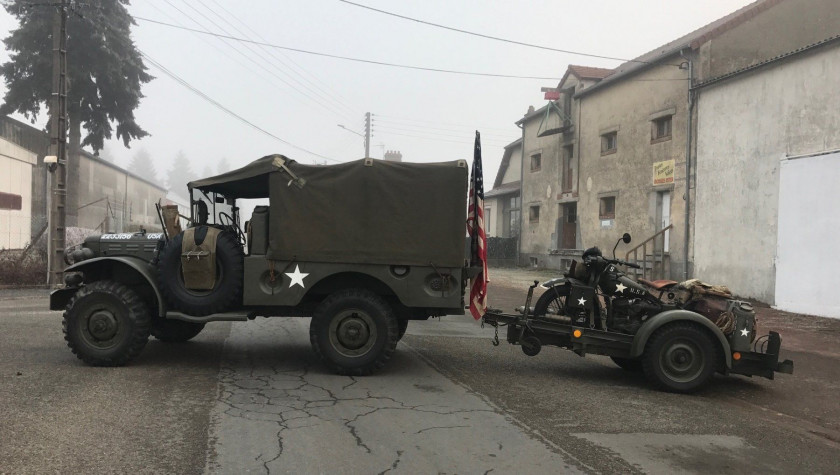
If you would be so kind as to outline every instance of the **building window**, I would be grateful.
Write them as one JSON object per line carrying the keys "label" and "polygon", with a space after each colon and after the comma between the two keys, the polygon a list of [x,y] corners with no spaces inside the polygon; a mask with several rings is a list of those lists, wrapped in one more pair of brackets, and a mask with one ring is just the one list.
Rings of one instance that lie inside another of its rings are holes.
{"label": "building window", "polygon": [[600,198],[599,215],[600,220],[610,220],[615,218],[615,196],[609,196]]}
{"label": "building window", "polygon": [[529,209],[529,222],[533,224],[539,223],[540,213],[540,206],[538,205],[532,205]]}
{"label": "building window", "polygon": [[601,135],[601,154],[605,155],[617,152],[617,132],[614,131]]}
{"label": "building window", "polygon": [[672,127],[672,115],[668,115],[652,121],[652,136],[651,138],[652,142],[657,141],[665,141],[671,139]]}
{"label": "building window", "polygon": [[509,221],[509,237],[518,237],[519,233],[520,225],[520,196],[516,196],[510,198]]}
{"label": "building window", "polygon": [[491,226],[491,220],[492,208],[485,208],[483,217],[484,221],[485,231],[486,231],[488,236],[492,233],[493,234]]}
{"label": "building window", "polygon": [[0,209],[5,210],[22,210],[22,196],[8,193],[0,192]]}
{"label": "building window", "polygon": [[571,191],[573,188],[573,178],[572,163],[574,152],[574,145],[569,145],[562,148],[564,149],[563,157],[563,165],[561,181],[561,190],[565,192]]}
{"label": "building window", "polygon": [[530,171],[533,172],[539,171],[541,168],[541,154],[538,153],[531,156],[530,165]]}

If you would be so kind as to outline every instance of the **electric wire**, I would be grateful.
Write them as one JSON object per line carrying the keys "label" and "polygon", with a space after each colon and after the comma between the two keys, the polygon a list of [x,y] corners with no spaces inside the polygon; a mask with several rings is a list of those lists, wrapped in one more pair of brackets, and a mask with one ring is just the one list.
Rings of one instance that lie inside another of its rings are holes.
{"label": "electric wire", "polygon": [[[330,107],[335,104],[334,100],[326,97],[306,84],[297,77],[291,73],[291,69],[284,63],[285,69],[278,65],[262,51],[263,47],[257,46],[256,50],[252,45],[243,43],[242,45],[249,51],[267,64],[274,67],[278,72],[304,89],[317,96],[317,99],[303,92],[285,81],[283,82],[293,88],[295,91],[318,103],[323,107],[331,111],[344,118],[347,118],[346,112]],[[230,32],[211,18],[205,15],[189,2],[185,2],[187,6],[207,20],[211,22],[216,28],[226,34],[230,34]],[[233,25],[225,18],[214,10],[201,0],[197,2],[214,15],[218,17],[242,34],[247,38],[247,34],[244,34]]]}
{"label": "electric wire", "polygon": [[193,86],[188,82],[152,58],[147,54],[138,49],[138,52],[152,65],[157,69],[217,108],[247,125],[264,134],[286,145],[298,150],[323,159],[340,163],[343,163],[343,161],[322,155],[294,144],[276,135],[257,125],[228,108]]}
{"label": "electric wire", "polygon": [[[453,130],[453,128],[436,127],[406,123],[388,120],[378,120],[374,122],[385,126],[398,128],[409,127],[408,131],[424,131],[428,130],[432,131],[453,132],[466,132],[458,130]],[[473,131],[476,129],[482,130],[482,136],[498,137],[506,139],[511,135],[512,130],[508,129],[507,134],[503,134],[491,132],[484,132],[484,130],[494,130],[489,128],[485,129],[478,127],[473,127],[463,126]]]}
{"label": "electric wire", "polygon": [[[406,129],[389,125],[377,127],[377,130],[390,130],[400,132],[417,133],[426,135],[459,138],[469,138],[469,134],[450,134],[433,131]],[[501,138],[490,139],[496,141],[502,141],[507,140],[507,137],[497,136]],[[491,135],[482,133],[482,138],[489,138],[494,137]],[[507,143],[508,143],[516,139],[510,139]]]}
{"label": "electric wire", "polygon": [[146,22],[200,34],[214,36],[220,38],[263,46],[306,54],[382,66],[442,73],[473,76],[490,77],[514,79],[547,80],[557,81],[561,78],[558,76],[532,76],[503,74],[476,72],[417,66],[356,58],[290,47],[223,34],[186,27],[134,15],[134,19]]}
{"label": "electric wire", "polygon": [[[284,78],[279,75],[235,46],[222,41],[229,47],[268,73],[299,94],[303,96],[329,112],[339,115],[341,117],[345,117],[344,114],[339,112],[303,91],[299,89]],[[163,0],[173,8],[199,26],[206,32],[211,33],[210,29],[191,15],[179,8],[169,0]],[[185,1],[185,5],[197,13],[211,23],[217,28],[228,33],[219,24],[189,3]],[[266,59],[257,53],[256,56]],[[248,45],[249,51],[253,52]],[[273,64],[269,60],[268,64]]]}
{"label": "electric wire", "polygon": [[357,7],[406,20],[438,28],[469,35],[502,42],[539,49],[587,57],[645,64],[652,64],[652,62],[639,60],[631,60],[622,58],[593,54],[561,49],[518,41],[475,32],[443,25],[398,14],[375,8],[347,0],[337,0],[340,2]]}
{"label": "electric wire", "polygon": [[[302,79],[306,80],[306,76],[308,76],[310,84],[332,99],[336,103],[344,108],[355,116],[358,113],[356,108],[351,107],[346,103],[346,99],[336,92],[330,90],[330,86],[323,80],[296,62],[288,55],[281,51],[276,51],[260,44],[261,48],[272,56],[276,58],[284,64],[291,63],[290,69],[295,70],[299,74]],[[240,24],[260,41],[268,41],[259,32],[255,30],[216,0],[210,0],[220,9],[233,20]],[[226,22],[235,28],[237,32],[243,33],[246,38],[254,39],[245,34],[230,22]]]}

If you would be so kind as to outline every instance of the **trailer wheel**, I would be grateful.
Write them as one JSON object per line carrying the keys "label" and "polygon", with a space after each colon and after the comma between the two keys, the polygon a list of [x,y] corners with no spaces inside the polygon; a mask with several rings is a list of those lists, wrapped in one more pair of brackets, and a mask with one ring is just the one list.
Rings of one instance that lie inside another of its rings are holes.
{"label": "trailer wheel", "polygon": [[664,326],[651,336],[642,357],[643,369],[647,378],[662,389],[673,392],[685,393],[695,391],[705,384],[712,376],[717,366],[717,354],[715,343],[705,330],[694,324],[688,323],[677,323]]}
{"label": "trailer wheel", "polygon": [[528,335],[523,337],[520,342],[523,353],[528,356],[535,356],[539,354],[541,350],[541,342],[536,336],[532,335]]}
{"label": "trailer wheel", "polygon": [[398,340],[399,332],[399,324],[390,306],[380,297],[371,291],[360,289],[348,289],[333,293],[318,305],[313,314],[310,327],[310,339],[313,349],[329,368],[338,374],[349,375],[368,375],[383,367],[393,354]]}
{"label": "trailer wheel", "polygon": [[91,366],[122,366],[139,354],[148,341],[151,320],[149,311],[143,299],[131,288],[113,281],[96,281],[79,289],[68,305],[63,318],[63,329],[66,341],[70,349],[80,359]]}
{"label": "trailer wheel", "polygon": [[169,343],[176,343],[185,342],[197,336],[205,327],[205,323],[195,323],[169,319],[159,318],[155,318],[152,323],[151,331],[151,335],[162,342]]}
{"label": "trailer wheel", "polygon": [[610,357],[613,362],[622,369],[629,372],[642,372],[642,362],[640,359],[632,358],[614,357]]}
{"label": "trailer wheel", "polygon": [[565,314],[565,301],[569,294],[569,288],[566,286],[557,286],[549,289],[544,292],[537,301],[534,308],[534,316],[541,317],[562,316]]}

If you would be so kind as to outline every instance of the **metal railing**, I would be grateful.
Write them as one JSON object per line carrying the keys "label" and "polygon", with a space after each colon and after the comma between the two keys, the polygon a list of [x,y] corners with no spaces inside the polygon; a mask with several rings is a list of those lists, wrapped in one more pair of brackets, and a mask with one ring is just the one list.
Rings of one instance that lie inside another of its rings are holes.
{"label": "metal railing", "polygon": [[[666,278],[670,277],[669,255],[665,250],[665,245],[666,233],[674,227],[671,224],[656,233],[626,253],[625,260],[640,265],[641,269],[635,271],[643,278],[647,280],[653,280],[656,278]],[[639,259],[638,254],[641,249],[643,259]],[[651,253],[648,255],[648,245],[651,245]],[[657,240],[660,240],[660,246],[657,246]]]}

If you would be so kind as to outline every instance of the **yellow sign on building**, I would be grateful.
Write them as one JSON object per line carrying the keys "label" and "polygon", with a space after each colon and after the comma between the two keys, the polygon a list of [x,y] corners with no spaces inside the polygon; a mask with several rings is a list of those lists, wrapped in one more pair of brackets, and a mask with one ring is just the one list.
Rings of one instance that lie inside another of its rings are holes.
{"label": "yellow sign on building", "polygon": [[659,185],[673,183],[674,181],[675,160],[669,160],[653,163],[653,185]]}

